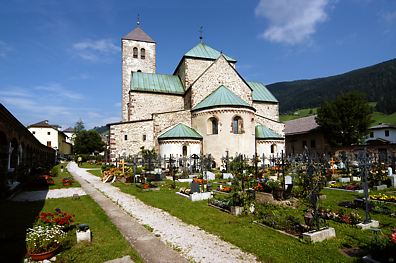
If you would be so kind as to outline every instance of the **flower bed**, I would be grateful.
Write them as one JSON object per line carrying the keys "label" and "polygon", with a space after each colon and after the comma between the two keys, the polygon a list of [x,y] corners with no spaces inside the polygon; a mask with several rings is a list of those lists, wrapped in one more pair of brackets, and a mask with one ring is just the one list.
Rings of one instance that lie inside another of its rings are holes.
{"label": "flower bed", "polygon": [[331,220],[342,223],[350,224],[354,225],[360,223],[362,220],[361,216],[357,213],[358,212],[353,211],[349,213],[343,210],[336,211],[332,211],[328,209],[319,208],[318,213],[319,216],[324,219]]}
{"label": "flower bed", "polygon": [[55,213],[43,212],[40,213],[37,219],[36,224],[41,225],[58,225],[62,228],[67,228],[74,222],[73,217],[76,215],[72,214],[68,214],[67,212],[62,212],[61,209],[57,208],[56,210],[55,208]]}
{"label": "flower bed", "polygon": [[217,208],[219,208],[224,211],[229,212],[231,211],[231,200],[223,199],[222,200],[218,199],[212,199],[208,201],[208,204]]}
{"label": "flower bed", "polygon": [[378,194],[374,194],[369,196],[370,198],[370,199],[378,201],[382,201],[396,203],[396,196],[392,195],[382,194],[384,193],[380,193]]}
{"label": "flower bed", "polygon": [[257,222],[265,225],[275,229],[283,231],[294,236],[300,237],[307,229],[303,226],[298,218],[293,216],[289,214],[287,210],[276,206],[270,205],[261,206],[257,209],[256,216]]}
{"label": "flower bed", "polygon": [[330,184],[329,187],[331,188],[342,189],[352,191],[361,190],[362,188],[360,184],[347,184],[339,182],[335,182],[337,183]]}

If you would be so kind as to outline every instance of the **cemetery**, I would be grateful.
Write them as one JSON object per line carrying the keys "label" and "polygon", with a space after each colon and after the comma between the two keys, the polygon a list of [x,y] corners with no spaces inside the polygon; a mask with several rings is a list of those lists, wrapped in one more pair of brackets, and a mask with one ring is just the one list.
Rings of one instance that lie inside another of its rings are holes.
{"label": "cemetery", "polygon": [[[298,156],[287,156],[283,155],[264,157],[249,157],[240,155],[223,157],[220,169],[212,166],[210,156],[172,157],[160,157],[155,155],[130,157],[118,163],[118,170],[132,171],[134,181],[116,180],[113,184],[126,193],[132,194],[147,204],[164,209],[182,220],[201,227],[207,231],[218,234],[227,241],[234,243],[263,259],[278,261],[273,258],[278,252],[274,251],[270,256],[249,245],[242,245],[244,239],[257,232],[267,236],[270,230],[283,236],[274,239],[286,240],[291,237],[301,241],[291,246],[301,249],[319,248],[314,243],[325,242],[323,250],[331,250],[331,258],[343,261],[354,260],[370,254],[374,257],[395,257],[391,252],[396,245],[390,238],[396,227],[395,187],[392,183],[392,164],[378,163],[373,156],[364,151],[347,157],[343,155],[333,156],[318,156],[307,152]],[[161,189],[156,192],[144,193],[139,185],[147,181]],[[237,236],[227,233],[245,230],[247,226],[256,229]],[[227,226],[230,219],[226,214],[236,219],[235,226]],[[269,241],[257,238],[255,242],[266,245]],[[319,250],[314,257],[321,258]],[[124,178],[120,173],[116,178]],[[379,249],[376,243],[382,244]]]}

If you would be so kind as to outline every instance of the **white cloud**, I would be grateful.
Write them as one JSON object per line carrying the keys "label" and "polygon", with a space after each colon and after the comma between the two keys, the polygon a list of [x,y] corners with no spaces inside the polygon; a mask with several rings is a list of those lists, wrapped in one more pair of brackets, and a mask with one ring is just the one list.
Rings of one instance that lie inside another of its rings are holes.
{"label": "white cloud", "polygon": [[270,41],[294,45],[307,41],[314,34],[319,23],[323,22],[327,19],[326,8],[330,0],[261,0],[255,10],[256,16],[266,18],[269,22],[269,26],[260,36]]}
{"label": "white cloud", "polygon": [[388,11],[384,12],[381,14],[383,19],[387,22],[390,23],[396,22],[396,10],[392,11]]}
{"label": "white cloud", "polygon": [[0,58],[4,58],[7,54],[8,53],[13,49],[7,44],[5,42],[0,40]]}
{"label": "white cloud", "polygon": [[50,83],[52,84],[36,86],[33,89],[40,91],[44,91],[47,92],[47,95],[55,96],[59,98],[66,99],[78,100],[83,99],[82,95],[77,93],[74,91],[70,91],[65,88],[61,85],[57,83]]}
{"label": "white cloud", "polygon": [[114,44],[112,40],[108,39],[90,40],[89,39],[84,41],[73,44],[73,48],[82,59],[87,60],[92,62],[96,62],[101,61],[107,58],[107,56],[114,54],[120,51],[120,47]]}

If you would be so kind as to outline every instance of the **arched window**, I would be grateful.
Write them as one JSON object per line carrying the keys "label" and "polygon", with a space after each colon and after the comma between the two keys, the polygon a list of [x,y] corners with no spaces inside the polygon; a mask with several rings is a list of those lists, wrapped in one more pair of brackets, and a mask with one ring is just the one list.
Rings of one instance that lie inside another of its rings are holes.
{"label": "arched window", "polygon": [[243,133],[243,121],[241,117],[239,116],[235,116],[233,119],[232,126],[232,130],[234,134],[239,134]]}
{"label": "arched window", "polygon": [[183,156],[187,156],[187,147],[185,144],[182,148],[182,152]]}
{"label": "arched window", "polygon": [[145,59],[145,49],[143,48],[141,48],[140,52],[141,50],[141,59]]}
{"label": "arched window", "polygon": [[276,144],[272,144],[270,148],[271,150],[271,154],[277,153],[276,152],[276,148],[277,148]]}
{"label": "arched window", "polygon": [[138,58],[138,48],[134,47],[133,50],[133,58]]}

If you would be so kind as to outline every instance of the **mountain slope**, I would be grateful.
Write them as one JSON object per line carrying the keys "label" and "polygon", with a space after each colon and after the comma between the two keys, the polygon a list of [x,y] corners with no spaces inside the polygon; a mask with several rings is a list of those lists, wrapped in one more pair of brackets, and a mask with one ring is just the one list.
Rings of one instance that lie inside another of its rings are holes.
{"label": "mountain slope", "polygon": [[281,82],[268,85],[266,86],[280,102],[280,111],[283,113],[292,111],[297,109],[317,107],[327,100],[333,100],[338,95],[354,90],[360,91],[366,94],[368,100],[374,102],[378,102],[378,106],[387,105],[396,105],[396,59],[392,59],[375,65],[351,71],[343,74],[327,77],[308,80],[299,80],[287,82]]}

